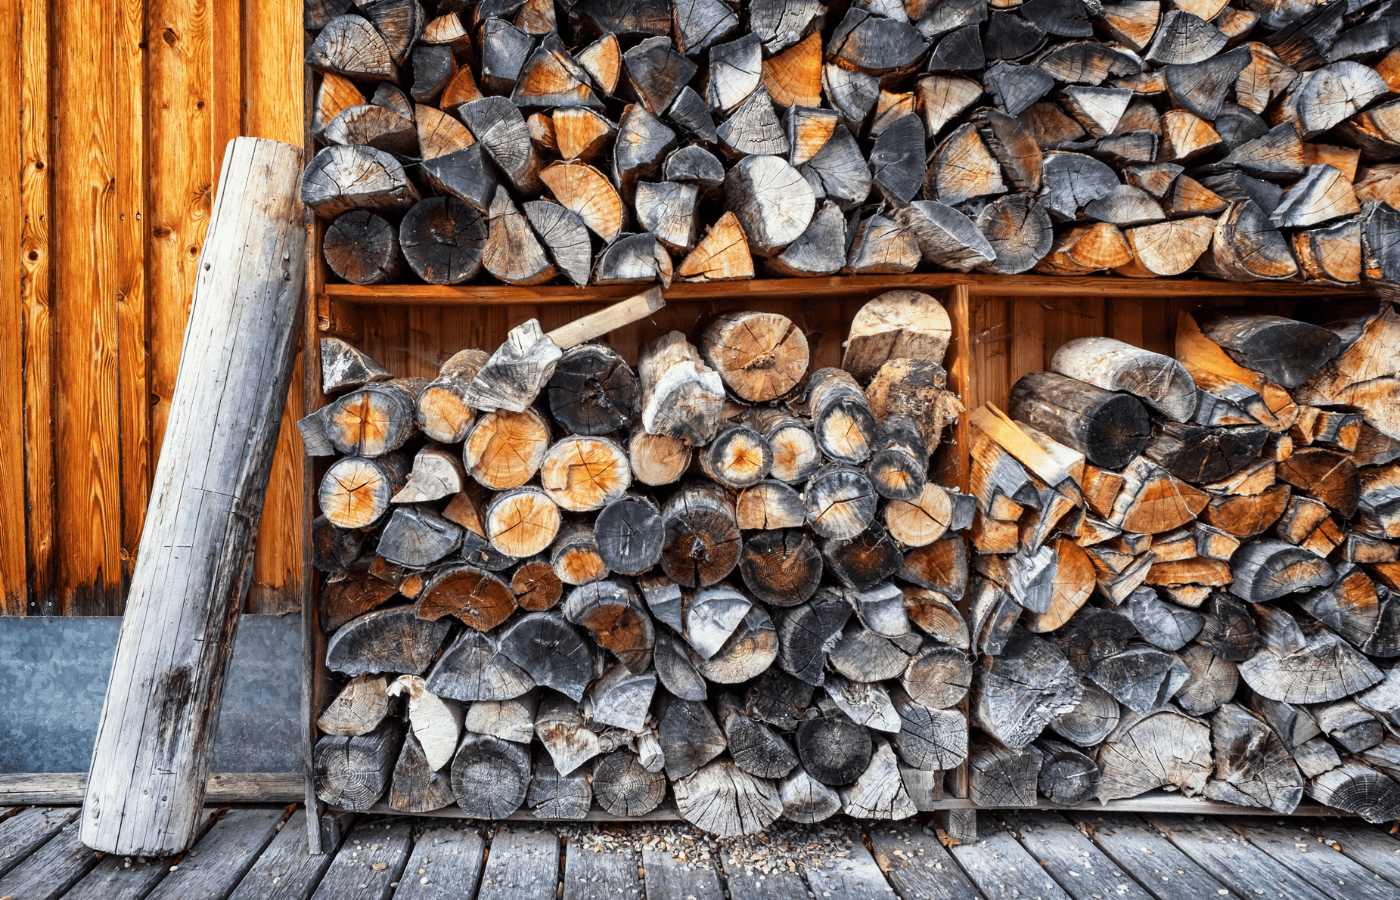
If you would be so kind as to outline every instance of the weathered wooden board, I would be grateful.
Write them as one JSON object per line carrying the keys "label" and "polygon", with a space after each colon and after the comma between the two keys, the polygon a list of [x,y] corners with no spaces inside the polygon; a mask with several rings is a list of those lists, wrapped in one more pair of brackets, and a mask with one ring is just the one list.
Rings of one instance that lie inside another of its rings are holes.
{"label": "weathered wooden board", "polygon": [[1377,827],[1354,821],[1340,820],[1335,822],[1310,823],[1309,831],[1339,849],[1343,854],[1400,887],[1400,841]]}
{"label": "weathered wooden board", "polygon": [[873,825],[868,832],[876,861],[900,897],[925,897],[931,900],[980,900],[981,895],[964,874],[950,853],[938,841],[913,824],[889,825]]}
{"label": "weathered wooden board", "polygon": [[1115,863],[1160,900],[1181,900],[1185,897],[1219,897],[1224,886],[1157,832],[1131,814],[1069,813],[1070,820],[1087,829],[1095,844]]}
{"label": "weathered wooden board", "polygon": [[565,856],[565,866],[563,900],[639,900],[642,896],[642,883],[639,874],[640,858],[635,848],[628,846],[627,836],[619,838],[619,848],[593,849],[587,841],[576,838],[569,839]]}
{"label": "weathered wooden board", "polygon": [[192,897],[223,897],[233,890],[254,863],[257,856],[273,839],[282,820],[282,810],[256,809],[235,809],[224,814],[209,830],[150,895],[150,900],[181,900]]}
{"label": "weathered wooden board", "polygon": [[29,855],[49,840],[76,817],[77,809],[66,809],[30,808],[19,810],[0,823],[0,875],[3,875],[22,863]]}
{"label": "weathered wooden board", "polygon": [[1378,874],[1330,847],[1296,825],[1272,819],[1250,818],[1228,821],[1228,827],[1261,849],[1275,860],[1322,892],[1330,895],[1343,894],[1350,900],[1394,900],[1396,888]]}
{"label": "weathered wooden board", "polygon": [[690,860],[677,860],[669,850],[642,850],[642,866],[647,900],[723,900],[723,892],[714,861]]}
{"label": "weathered wooden board", "polygon": [[517,827],[498,831],[492,841],[481,883],[480,900],[554,900],[559,879],[559,840],[552,831],[528,831]]}
{"label": "weathered wooden board", "polygon": [[822,866],[809,868],[805,873],[810,887],[817,896],[829,897],[833,900],[884,900],[890,892],[890,886],[880,868],[862,841],[860,833],[851,833],[848,845],[849,855],[845,858],[835,858],[824,861]]}
{"label": "weathered wooden board", "polygon": [[1001,814],[1002,821],[1016,832],[1022,844],[1075,900],[1096,900],[1100,897],[1112,896],[1129,900],[1152,900],[1152,895],[1140,886],[1075,827],[1055,813],[1029,813],[1007,812]]}
{"label": "weathered wooden board", "polygon": [[979,840],[974,844],[965,844],[953,847],[952,852],[960,866],[988,899],[999,900],[1014,898],[1038,898],[1042,900],[1069,900],[1069,895],[1058,886],[1054,880],[1016,840],[1013,836],[999,828],[986,814],[978,816]]}
{"label": "weathered wooden board", "polygon": [[0,880],[0,897],[9,896],[26,900],[52,900],[61,896],[97,864],[100,857],[79,840],[79,822],[75,821],[67,825],[58,833],[31,854]]}
{"label": "weathered wooden board", "polygon": [[299,809],[290,817],[270,844],[259,857],[230,896],[228,900],[307,900],[320,882],[323,875],[335,859],[337,846],[326,847],[326,853],[312,854],[308,849],[305,811]]}
{"label": "weathered wooden board", "polygon": [[356,826],[347,836],[344,843],[325,873],[313,896],[317,900],[339,900],[350,896],[360,900],[388,900],[404,869],[411,847],[412,821],[400,820],[386,823],[372,822]]}
{"label": "weathered wooden board", "polygon": [[475,896],[480,883],[484,858],[485,843],[476,829],[433,828],[426,831],[418,837],[393,896],[395,900],[445,900]]}
{"label": "weathered wooden board", "polygon": [[1175,845],[1205,869],[1217,880],[1242,897],[1278,897],[1290,900],[1325,900],[1329,897],[1272,860],[1259,849],[1221,823],[1209,820],[1180,817],[1169,819],[1158,816],[1147,816],[1148,822],[1166,834]]}

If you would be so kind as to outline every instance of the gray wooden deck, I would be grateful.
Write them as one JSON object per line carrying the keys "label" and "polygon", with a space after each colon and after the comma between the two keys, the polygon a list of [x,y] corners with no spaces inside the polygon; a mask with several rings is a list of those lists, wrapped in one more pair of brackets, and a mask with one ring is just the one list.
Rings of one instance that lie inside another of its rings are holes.
{"label": "gray wooden deck", "polygon": [[925,822],[861,823],[839,818],[816,826],[790,826],[735,841],[708,838],[681,824],[547,826],[512,822],[490,827],[453,820],[404,817],[363,817],[347,828],[334,853],[308,855],[303,810],[241,806],[214,813],[195,848],[181,856],[157,860],[104,857],[81,846],[76,837],[77,807],[0,808],[0,900],[309,900],[462,900],[895,900],[1229,900],[1395,900],[1400,897],[1400,839],[1356,820],[1033,812],[982,813],[978,842],[945,849]]}

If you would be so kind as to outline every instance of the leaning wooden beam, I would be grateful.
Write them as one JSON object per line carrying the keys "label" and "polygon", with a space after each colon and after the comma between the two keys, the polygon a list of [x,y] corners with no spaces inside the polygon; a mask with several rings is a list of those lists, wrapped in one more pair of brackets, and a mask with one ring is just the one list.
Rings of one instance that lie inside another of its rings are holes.
{"label": "leaning wooden beam", "polygon": [[297,193],[303,154],[297,148],[268,140],[237,138],[228,145],[198,272],[177,382],[96,741],[81,827],[82,842],[95,849],[128,856],[163,856],[185,850],[197,834],[212,757],[220,703],[240,610],[251,580],[254,544],[299,339],[305,254],[302,204]]}

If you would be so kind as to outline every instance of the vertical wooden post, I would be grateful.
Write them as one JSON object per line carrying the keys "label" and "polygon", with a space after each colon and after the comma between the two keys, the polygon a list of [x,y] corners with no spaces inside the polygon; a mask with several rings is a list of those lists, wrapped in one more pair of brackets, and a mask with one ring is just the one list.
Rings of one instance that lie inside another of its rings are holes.
{"label": "vertical wooden post", "polygon": [[[968,491],[971,465],[969,415],[971,411],[970,366],[973,349],[971,327],[973,298],[968,284],[953,286],[948,310],[953,328],[953,336],[946,361],[950,387],[960,396],[968,407],[954,427],[958,465],[958,488],[964,492]],[[977,838],[976,811],[971,809],[946,809],[935,812],[935,821],[940,828],[964,843],[971,843]],[[968,764],[965,759],[957,768],[947,773],[947,790],[954,798],[968,797]],[[958,602],[960,612],[968,618],[967,602],[965,597]],[[964,716],[969,716],[968,702],[966,698],[958,705]]]}
{"label": "vertical wooden post", "polygon": [[81,824],[81,840],[93,849],[126,855],[161,856],[185,849],[193,839],[203,803],[223,687],[241,606],[251,580],[254,543],[299,337],[306,256],[302,205],[298,197],[302,154],[299,148],[267,140],[240,138],[229,143],[195,285],[176,386],[96,742]]}

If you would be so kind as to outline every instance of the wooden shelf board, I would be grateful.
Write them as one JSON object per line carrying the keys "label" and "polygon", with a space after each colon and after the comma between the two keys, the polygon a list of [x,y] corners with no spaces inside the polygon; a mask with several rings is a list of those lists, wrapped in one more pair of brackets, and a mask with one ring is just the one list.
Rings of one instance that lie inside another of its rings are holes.
{"label": "wooden shelf board", "polygon": [[[1352,295],[1359,289],[1317,284],[1274,282],[1239,283],[1190,279],[1136,279],[1111,276],[1065,277],[1030,275],[1005,276],[938,273],[897,276],[839,276],[819,278],[782,278],[710,283],[675,283],[665,292],[668,302],[730,301],[779,297],[823,298],[865,293],[871,296],[894,288],[936,290],[967,284],[973,296],[1026,297],[1200,298],[1238,296],[1293,298],[1333,294]],[[520,287],[501,285],[442,286],[430,285],[363,286],[344,284],[324,284],[324,297],[331,302],[359,305],[404,306],[464,305],[469,306],[600,303],[623,299],[645,289],[647,285],[614,285],[579,288],[563,285]]]}
{"label": "wooden shelf board", "polygon": [[[1077,805],[1054,804],[1041,799],[1035,806],[1016,808],[1046,811],[1072,811],[1084,813],[1157,813],[1261,816],[1278,814],[1261,808],[1240,806],[1158,790],[1138,797],[1100,803],[1096,801]],[[684,821],[669,798],[659,808],[642,816],[629,818],[615,816],[595,807],[582,820],[565,820],[543,819],[527,811],[518,811],[502,821],[559,822],[573,821],[629,823]],[[998,811],[999,807],[981,807],[966,798],[946,797],[925,803],[919,811],[962,810]],[[1290,815],[1297,816],[1345,816],[1350,815],[1312,801],[1305,801]],[[456,806],[422,814],[434,818],[472,819]],[[403,815],[381,801],[366,811],[373,814]],[[329,814],[345,813],[349,811],[331,806]]]}
{"label": "wooden shelf board", "polygon": [[[207,803],[282,803],[305,801],[306,777],[301,773],[215,773],[210,776],[205,799]],[[82,803],[88,779],[88,772],[36,773],[0,774],[0,807],[14,805],[58,805]]]}

